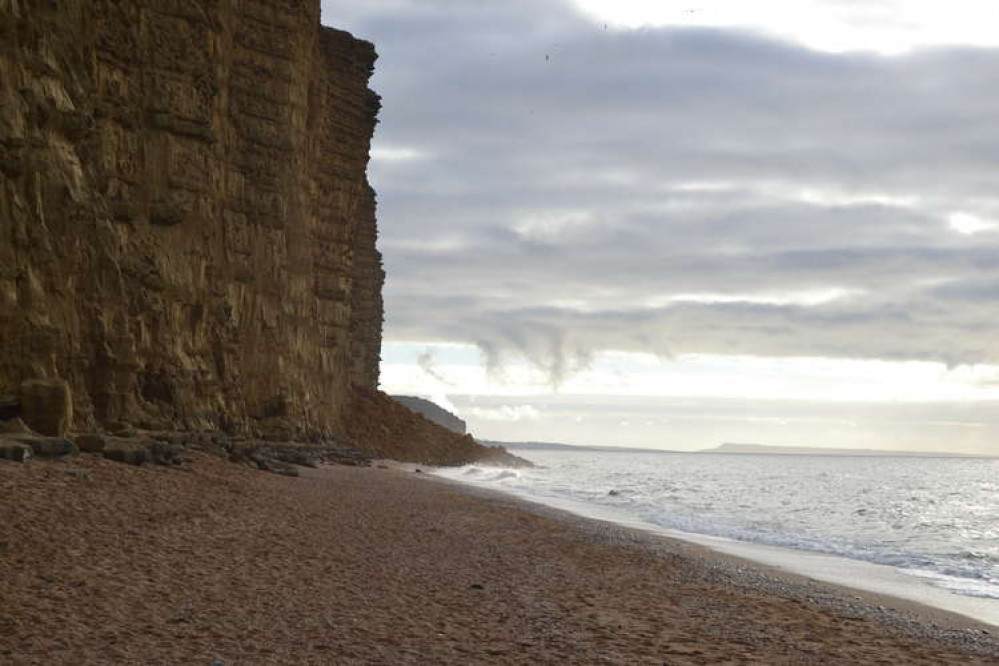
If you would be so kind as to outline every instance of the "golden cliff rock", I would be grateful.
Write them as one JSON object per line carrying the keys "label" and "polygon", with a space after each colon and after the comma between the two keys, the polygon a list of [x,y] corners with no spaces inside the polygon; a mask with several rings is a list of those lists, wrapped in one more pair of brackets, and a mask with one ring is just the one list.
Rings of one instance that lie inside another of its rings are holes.
{"label": "golden cliff rock", "polygon": [[49,432],[123,428],[203,430],[290,439],[337,433],[344,423],[353,385],[372,389],[377,385],[382,316],[381,287],[384,276],[376,247],[375,196],[366,179],[368,151],[380,100],[367,86],[376,55],[371,44],[319,24],[319,0],[0,0],[0,409],[16,409],[21,397],[63,406],[41,420]]}

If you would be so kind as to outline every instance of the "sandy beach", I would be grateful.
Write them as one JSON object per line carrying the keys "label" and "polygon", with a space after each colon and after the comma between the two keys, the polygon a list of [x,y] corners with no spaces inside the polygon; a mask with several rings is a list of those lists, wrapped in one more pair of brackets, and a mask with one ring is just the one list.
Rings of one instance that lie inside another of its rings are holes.
{"label": "sandy beach", "polygon": [[402,468],[325,467],[291,478],[240,468],[203,454],[192,454],[193,460],[177,468],[130,467],[87,456],[64,462],[0,463],[0,664],[277,664],[782,664],[983,664],[999,662],[999,643],[971,621],[906,606],[890,612],[845,590],[812,583],[709,553],[698,547],[469,490]]}

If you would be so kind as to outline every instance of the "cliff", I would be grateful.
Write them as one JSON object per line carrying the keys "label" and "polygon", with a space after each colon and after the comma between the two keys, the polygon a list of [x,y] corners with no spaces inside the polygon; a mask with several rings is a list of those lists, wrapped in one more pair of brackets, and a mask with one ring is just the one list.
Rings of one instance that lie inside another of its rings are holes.
{"label": "cliff", "polygon": [[441,426],[455,433],[462,435],[466,433],[466,423],[454,414],[429,400],[413,396],[392,395],[391,398],[408,409]]}
{"label": "cliff", "polygon": [[63,423],[30,423],[35,429],[87,431],[128,428],[213,431],[275,439],[301,439],[334,434],[343,429],[352,386],[376,387],[382,318],[380,257],[376,249],[375,198],[364,174],[380,99],[367,86],[376,56],[373,45],[319,25],[319,0],[0,0],[0,408],[13,415],[40,391],[42,402],[70,401]]}
{"label": "cliff", "polygon": [[475,463],[498,466],[517,467],[532,467],[533,463],[509,453],[504,447],[487,447],[476,441],[471,435],[452,432],[414,412],[380,391],[357,387],[344,434],[351,444],[384,457],[433,465],[457,465]]}

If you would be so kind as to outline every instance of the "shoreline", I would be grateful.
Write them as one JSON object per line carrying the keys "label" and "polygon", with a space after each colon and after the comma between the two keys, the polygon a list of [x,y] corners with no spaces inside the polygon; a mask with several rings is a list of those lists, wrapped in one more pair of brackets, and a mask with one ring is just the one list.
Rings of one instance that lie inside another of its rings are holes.
{"label": "shoreline", "polygon": [[[916,634],[936,633],[936,630],[979,633],[987,636],[998,633],[999,623],[985,622],[973,616],[913,599],[817,576],[805,567],[790,566],[785,558],[757,559],[746,552],[756,549],[782,551],[786,558],[813,556],[866,568],[893,569],[887,566],[805,551],[749,543],[668,529],[636,520],[620,520],[615,517],[587,511],[583,505],[566,501],[551,503],[522,494],[432,474],[432,479],[493,501],[508,502],[515,508],[550,517],[584,531],[600,534],[609,530],[619,530],[633,536],[622,538],[637,547],[658,551],[690,552],[707,565],[720,567],[733,580],[751,573],[768,579],[766,583],[782,594],[792,594],[797,598],[817,602],[832,609],[863,613],[880,621],[900,625],[909,625]],[[940,589],[941,594],[959,596]]]}
{"label": "shoreline", "polygon": [[730,663],[987,664],[999,659],[999,640],[971,628],[953,629],[940,618],[900,619],[841,594],[828,585],[804,582],[690,544],[562,513],[413,472],[405,464],[392,469],[339,466],[303,469],[297,479],[241,468],[204,454],[192,454],[192,461],[175,468],[130,467],[88,456],[65,461],[0,464],[0,506],[9,518],[0,528],[0,662],[16,665],[137,663],[314,664]]}
{"label": "shoreline", "polygon": [[499,497],[516,499],[529,511],[541,506],[551,516],[595,521],[699,547],[716,556],[733,559],[745,565],[765,568],[776,575],[825,584],[841,590],[843,596],[859,598],[887,609],[904,608],[941,626],[999,633],[999,601],[961,595],[943,588],[936,587],[914,575],[890,566],[818,552],[761,544],[661,527],[613,509],[562,498],[543,498],[515,490],[497,487],[459,478],[434,474],[434,478],[490,496],[493,492]]}

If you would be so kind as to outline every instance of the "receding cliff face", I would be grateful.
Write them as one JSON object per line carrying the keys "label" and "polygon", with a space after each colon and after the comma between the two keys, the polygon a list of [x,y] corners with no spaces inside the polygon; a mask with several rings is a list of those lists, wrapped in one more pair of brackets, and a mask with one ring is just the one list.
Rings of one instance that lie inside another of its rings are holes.
{"label": "receding cliff face", "polygon": [[376,57],[372,45],[319,25],[319,0],[0,0],[0,396],[17,396],[26,381],[64,379],[71,389],[73,428],[83,430],[125,422],[144,428],[220,429],[292,437],[338,431],[353,383],[370,388],[377,384],[383,272],[376,247],[375,203],[364,173],[379,100],[366,86]]}
{"label": "receding cliff face", "polygon": [[430,400],[414,396],[394,395],[391,398],[411,411],[421,415],[428,420],[455,433],[463,435],[467,432],[466,422]]}

